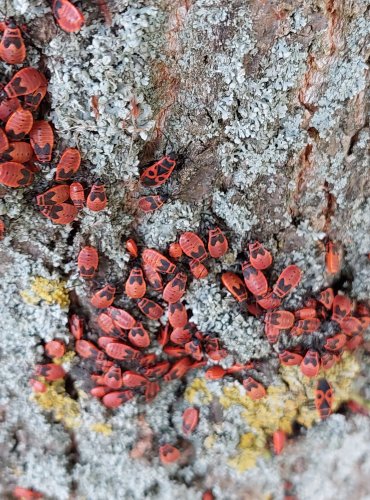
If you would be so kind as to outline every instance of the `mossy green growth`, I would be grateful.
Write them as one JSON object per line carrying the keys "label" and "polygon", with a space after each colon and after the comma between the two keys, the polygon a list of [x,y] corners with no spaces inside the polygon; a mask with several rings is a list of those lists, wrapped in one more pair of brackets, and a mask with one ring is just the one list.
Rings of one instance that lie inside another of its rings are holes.
{"label": "mossy green growth", "polygon": [[56,279],[49,279],[41,277],[35,277],[29,290],[20,291],[21,298],[27,303],[32,305],[36,305],[43,301],[50,305],[57,304],[62,308],[65,309],[69,307],[69,295],[67,290],[65,281]]}

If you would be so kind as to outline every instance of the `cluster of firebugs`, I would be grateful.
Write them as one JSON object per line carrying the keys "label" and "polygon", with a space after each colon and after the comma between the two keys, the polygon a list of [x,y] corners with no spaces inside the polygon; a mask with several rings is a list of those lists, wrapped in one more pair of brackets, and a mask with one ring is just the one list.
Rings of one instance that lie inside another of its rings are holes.
{"label": "cluster of firebugs", "polygon": [[[90,371],[92,387],[90,392],[108,408],[116,408],[138,395],[148,402],[152,401],[160,390],[160,383],[182,378],[191,370],[213,364],[205,372],[206,379],[219,379],[229,375],[241,380],[248,396],[255,401],[266,396],[265,387],[249,374],[254,367],[253,362],[245,364],[236,363],[227,369],[220,364],[228,353],[215,336],[200,331],[189,319],[189,314],[183,301],[188,281],[187,265],[193,279],[203,279],[209,274],[205,262],[207,258],[221,258],[228,250],[228,241],[221,228],[209,229],[207,250],[200,236],[192,232],[185,232],[168,249],[169,258],[155,249],[144,249],[140,255],[135,241],[131,239],[125,243],[134,263],[124,287],[125,294],[135,302],[139,312],[133,313],[114,306],[116,287],[108,283],[90,297],[91,304],[96,310],[96,326],[99,332],[97,339],[85,332],[83,318],[76,314],[71,315],[69,326],[75,341],[75,350]],[[339,361],[345,349],[354,350],[362,343],[364,330],[370,325],[370,310],[366,304],[354,305],[349,298],[328,288],[305,302],[304,307],[295,311],[280,309],[283,300],[301,281],[301,270],[293,264],[284,269],[274,285],[270,288],[265,272],[272,264],[272,254],[258,242],[249,244],[249,259],[242,263],[241,275],[235,272],[224,272],[221,277],[222,284],[239,303],[242,309],[264,321],[266,337],[271,344],[278,343],[281,333],[306,340],[292,348],[281,348],[278,355],[281,364],[288,366],[298,365],[305,376],[316,377]],[[47,91],[47,79],[36,68],[26,67],[17,72],[0,91],[0,119],[4,125],[0,130],[0,183],[8,187],[24,187],[32,184],[37,167],[34,162],[51,163],[54,140],[53,128],[46,120],[36,119],[39,106]],[[104,184],[94,183],[86,200],[82,184],[78,182],[67,184],[80,167],[81,157],[78,149],[68,148],[62,154],[56,168],[55,185],[35,198],[41,213],[56,223],[67,224],[73,221],[84,205],[92,211],[102,211],[107,205]],[[3,35],[0,45],[0,58],[10,64],[22,64],[27,56],[21,32],[12,20],[2,25]],[[157,188],[168,180],[176,166],[175,155],[170,154],[143,170],[140,180],[144,187]],[[55,18],[60,27],[68,32],[77,32],[85,22],[82,13],[68,0],[54,0],[52,7]],[[64,378],[66,374],[62,365],[50,362],[36,365],[32,387],[37,392],[44,392],[46,387],[43,381],[53,381]],[[85,246],[78,255],[78,267],[81,278],[92,281],[98,269],[99,255],[95,247]],[[333,389],[325,378],[319,378],[316,385],[315,405],[322,419],[328,417],[332,411]],[[166,312],[167,320],[157,334],[156,341],[162,349],[163,356],[144,351],[154,342],[141,319],[159,320]],[[337,246],[329,241],[326,256],[326,269],[330,275],[340,271],[340,253]],[[198,426],[199,410],[190,406],[183,413],[183,433],[188,436]],[[138,205],[145,212],[151,212],[163,206],[165,198],[158,194],[140,197]],[[63,357],[67,348],[62,341],[55,339],[45,344],[45,356],[51,360]],[[180,458],[180,449],[166,442],[159,449],[160,460],[165,464],[175,462]],[[284,446],[285,434],[277,430],[273,437],[274,451],[279,454]],[[41,498],[37,492],[18,487],[13,492],[16,497]],[[149,288],[162,297],[155,301],[145,296]],[[208,490],[203,496],[205,500],[214,498]],[[313,339],[311,347],[305,347],[309,338]],[[5,225],[0,223],[0,237]]]}
{"label": "cluster of firebugs", "polygon": [[[266,396],[265,387],[249,373],[255,368],[253,363],[236,363],[228,368],[222,368],[221,363],[228,353],[215,336],[200,331],[189,319],[189,313],[183,301],[189,277],[188,267],[192,278],[201,279],[209,275],[205,262],[207,258],[221,258],[228,250],[228,240],[219,227],[209,230],[207,249],[201,238],[193,232],[184,232],[177,241],[168,246],[168,257],[155,249],[144,249],[140,256],[135,241],[131,239],[126,242],[126,248],[134,262],[124,286],[124,293],[135,302],[137,313],[114,306],[117,291],[115,285],[107,284],[92,295],[90,301],[96,312],[96,326],[99,333],[97,338],[85,332],[83,318],[74,313],[70,318],[70,330],[75,340],[75,350],[89,368],[94,386],[90,392],[108,408],[116,408],[138,395],[149,403],[160,391],[160,383],[182,378],[191,370],[213,364],[204,372],[207,379],[219,379],[229,375],[241,381],[249,397],[255,401]],[[266,337],[271,344],[277,343],[282,332],[293,338],[301,338],[305,341],[292,348],[280,348],[279,357],[281,364],[288,366],[299,365],[303,374],[309,378],[318,377],[320,368],[325,372],[339,361],[343,352],[357,348],[363,340],[363,333],[370,324],[370,309],[364,304],[353,305],[349,298],[328,288],[305,302],[304,307],[295,311],[280,310],[283,299],[301,282],[301,270],[293,264],[284,269],[271,289],[264,272],[272,263],[272,254],[256,241],[248,246],[249,259],[241,264],[241,274],[229,271],[221,274],[221,282],[231,295],[239,302],[242,309],[264,321]],[[77,263],[81,279],[92,280],[96,274],[100,257],[95,247],[88,246],[81,248]],[[316,385],[315,405],[322,419],[331,415],[334,390],[325,378],[319,378]],[[162,349],[162,356],[144,351],[153,345],[153,339],[143,324],[144,318],[160,320],[166,312],[167,321],[158,331],[156,342]],[[50,381],[65,377],[64,367],[51,363],[36,365],[36,374]],[[192,406],[183,413],[183,432],[187,436],[197,427],[200,411]],[[180,450],[171,444],[165,443],[159,450],[162,463],[170,463],[179,460]],[[45,353],[50,359],[63,356],[66,350],[62,341],[54,340],[45,344]],[[329,272],[338,272],[331,266],[336,258],[336,247],[329,242],[327,252],[327,268]],[[285,434],[278,430],[273,437],[275,453],[281,452],[285,440]],[[150,289],[158,295],[157,301],[145,296]],[[43,383],[37,380],[35,390],[44,390]],[[305,347],[311,338],[313,347]]]}

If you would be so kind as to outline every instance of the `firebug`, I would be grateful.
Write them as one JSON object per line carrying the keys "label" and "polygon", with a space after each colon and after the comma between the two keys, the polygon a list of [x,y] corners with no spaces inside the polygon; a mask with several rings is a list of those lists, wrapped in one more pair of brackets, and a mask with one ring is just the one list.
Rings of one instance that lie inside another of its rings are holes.
{"label": "firebug", "polygon": [[208,250],[211,257],[215,258],[219,258],[223,256],[228,250],[228,241],[223,233],[220,228],[216,227],[215,229],[209,231],[208,246]]}
{"label": "firebug", "polygon": [[183,421],[182,426],[182,430],[185,435],[189,435],[190,434],[194,431],[198,424],[199,420],[199,410],[193,407],[191,407],[186,409],[183,413],[182,417]]}
{"label": "firebug", "polygon": [[169,154],[145,169],[141,175],[140,180],[143,185],[147,187],[157,187],[163,184],[168,180],[172,173],[176,165],[175,156],[174,154]]}
{"label": "firebug", "polygon": [[95,275],[98,267],[99,261],[98,252],[94,247],[88,246],[84,246],[81,250],[78,256],[78,266],[79,272],[81,277],[85,279],[92,279]]}
{"label": "firebug", "polygon": [[326,419],[330,415],[332,411],[333,399],[333,390],[331,386],[326,379],[322,378],[317,381],[315,393],[315,406],[319,414],[321,419]]}

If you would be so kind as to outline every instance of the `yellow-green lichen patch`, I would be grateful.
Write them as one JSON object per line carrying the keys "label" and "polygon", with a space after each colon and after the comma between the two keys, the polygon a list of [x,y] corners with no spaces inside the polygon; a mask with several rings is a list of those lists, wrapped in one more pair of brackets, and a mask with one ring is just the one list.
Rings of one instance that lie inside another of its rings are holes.
{"label": "yellow-green lichen patch", "polygon": [[235,457],[229,459],[229,465],[241,472],[245,471],[245,470],[255,466],[258,458],[270,456],[266,446],[266,435],[262,432],[254,433],[250,432],[241,436],[238,448],[238,452]]}
{"label": "yellow-green lichen patch", "polygon": [[213,397],[210,391],[207,386],[205,379],[199,378],[195,378],[192,382],[186,389],[185,394],[185,398],[189,403],[194,404],[204,404],[206,405],[212,402]]}
{"label": "yellow-green lichen patch", "polygon": [[69,305],[69,297],[65,281],[54,279],[48,279],[41,277],[35,277],[29,290],[20,291],[21,298],[27,303],[32,305],[36,305],[43,301],[51,305],[57,304],[62,308],[67,308]]}
{"label": "yellow-green lichen patch", "polygon": [[78,427],[80,424],[80,409],[78,403],[68,395],[65,389],[65,384],[64,380],[58,380],[54,382],[44,382],[47,388],[44,393],[35,393],[31,398],[44,410],[53,412],[53,415],[55,420],[64,424],[66,428],[71,429]]}
{"label": "yellow-green lichen patch", "polygon": [[112,434],[112,429],[111,425],[104,423],[95,423],[90,425],[90,429],[95,432],[98,433],[100,433],[106,436],[108,436]]}
{"label": "yellow-green lichen patch", "polygon": [[[311,379],[304,376],[298,367],[281,367],[280,372],[283,383],[267,387],[267,396],[255,402],[243,393],[242,389],[233,385],[228,385],[224,387],[220,402],[224,408],[229,408],[235,404],[245,408],[242,414],[251,431],[241,437],[238,447],[238,454],[230,460],[230,464],[240,471],[244,470],[255,465],[256,458],[267,455],[266,448],[274,432],[280,429],[288,434],[292,432],[292,426],[295,421],[309,428],[315,423],[319,422],[320,418],[314,406],[315,390],[317,379]],[[352,385],[359,372],[360,368],[355,356],[349,353],[344,353],[342,360],[331,369],[320,373],[319,377],[325,377],[334,388],[334,399],[333,412],[344,402],[353,398]]]}

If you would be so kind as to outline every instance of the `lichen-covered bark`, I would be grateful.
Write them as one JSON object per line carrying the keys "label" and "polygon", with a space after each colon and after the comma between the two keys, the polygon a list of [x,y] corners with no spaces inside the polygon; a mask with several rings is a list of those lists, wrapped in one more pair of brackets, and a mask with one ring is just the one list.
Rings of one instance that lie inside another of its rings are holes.
{"label": "lichen-covered bark", "polygon": [[[263,382],[277,390],[274,397],[290,404],[285,388],[293,382],[278,375],[275,350],[264,340],[262,323],[244,315],[220,287],[219,272],[231,268],[249,240],[257,238],[273,251],[275,262],[273,278],[285,264],[295,263],[303,269],[303,282],[286,305],[298,306],[308,292],[315,292],[330,282],[324,271],[324,247],[327,237],[344,245],[344,264],[340,282],[353,299],[370,298],[370,198],[368,101],[370,12],[367,0],[314,0],[282,2],[271,0],[168,0],[111,1],[113,27],[105,27],[95,2],[79,2],[88,22],[79,34],[69,35],[56,28],[47,2],[39,0],[0,1],[0,11],[28,25],[28,62],[45,70],[50,81],[48,115],[54,125],[57,138],[55,161],[64,147],[79,147],[84,160],[78,178],[90,186],[99,177],[106,183],[110,207],[99,214],[84,210],[76,223],[66,227],[52,225],[35,207],[34,196],[51,185],[56,165],[44,166],[34,185],[24,190],[0,189],[0,214],[6,225],[6,238],[0,242],[1,305],[0,464],[0,495],[5,498],[16,484],[42,491],[48,499],[199,498],[204,490],[213,487],[216,499],[283,498],[283,480],[288,479],[295,485],[299,499],[366,498],[370,493],[366,479],[370,461],[367,442],[369,419],[338,415],[294,438],[282,457],[267,457],[269,423],[251,422],[244,414],[249,411],[242,398],[234,398],[232,381],[204,383],[201,372],[166,385],[151,406],[131,402],[111,414],[88,395],[70,390],[38,402],[30,401],[31,391],[28,382],[34,364],[42,358],[41,342],[56,338],[71,342],[67,327],[68,311],[81,311],[89,318],[88,327],[94,333],[94,315],[86,300],[94,288],[79,281],[75,261],[81,244],[96,245],[102,258],[96,282],[125,280],[128,269],[124,241],[133,235],[141,246],[167,247],[183,230],[194,230],[205,236],[209,223],[218,223],[228,235],[231,250],[224,260],[213,265],[208,279],[192,284],[185,298],[199,327],[217,334],[237,361],[261,360]],[[183,161],[162,192],[170,198],[160,211],[144,217],[136,209],[137,197],[145,191],[140,186],[138,164],[160,157],[164,150],[179,152]],[[358,363],[347,361],[345,375],[339,375],[341,390],[370,397],[365,355]],[[182,440],[183,463],[165,469],[158,461],[158,442]],[[194,435],[185,441],[181,436],[181,413],[192,402],[200,407],[200,424]],[[86,390],[86,375],[75,357],[66,363],[76,390]],[[308,405],[298,380],[296,400]],[[310,410],[288,406],[304,420]],[[13,71],[1,62],[4,82]],[[54,292],[45,291],[41,277],[47,279]],[[346,386],[356,378],[353,390]],[[122,297],[119,304],[130,305]]]}

